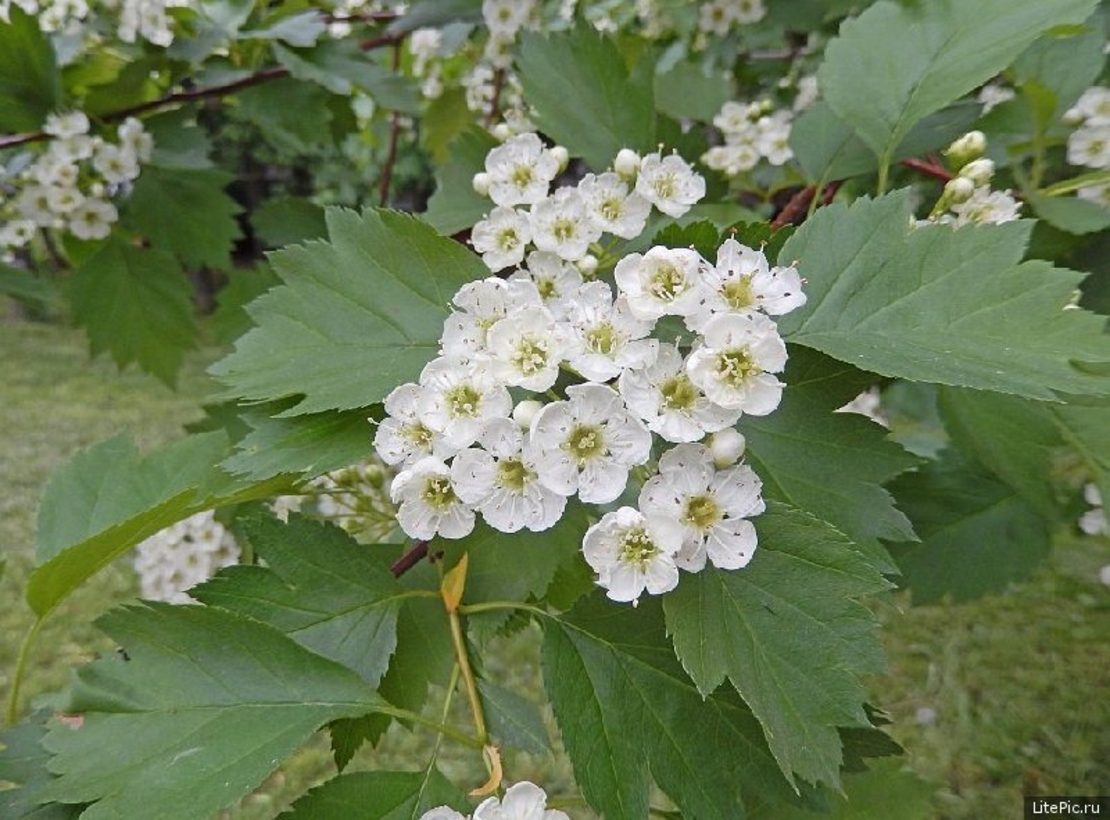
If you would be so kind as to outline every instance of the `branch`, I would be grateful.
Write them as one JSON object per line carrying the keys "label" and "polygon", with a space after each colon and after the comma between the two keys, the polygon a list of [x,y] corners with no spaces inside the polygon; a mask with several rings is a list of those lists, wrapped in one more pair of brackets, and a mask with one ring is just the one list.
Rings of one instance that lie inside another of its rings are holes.
{"label": "branch", "polygon": [[953,178],[953,174],[948,170],[941,166],[932,162],[912,158],[908,158],[900,162],[903,166],[935,178],[943,182],[947,182]]}
{"label": "branch", "polygon": [[[395,111],[391,114],[389,138],[386,160],[382,171],[379,190],[379,206],[385,208],[388,204],[394,166],[396,161],[400,129],[400,114]],[[394,41],[393,62],[394,72],[399,68],[401,59],[401,50],[399,42]]]}
{"label": "branch", "polygon": [[414,543],[390,568],[391,573],[396,579],[414,567],[418,563],[428,555],[428,541],[421,540]]}

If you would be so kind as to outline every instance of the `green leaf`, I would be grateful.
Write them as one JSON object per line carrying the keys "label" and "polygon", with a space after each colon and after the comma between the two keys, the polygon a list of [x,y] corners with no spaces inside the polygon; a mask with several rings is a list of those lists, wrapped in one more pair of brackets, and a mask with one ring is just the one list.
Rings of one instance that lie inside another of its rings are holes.
{"label": "green leaf", "polygon": [[38,616],[44,616],[87,579],[148,536],[188,516],[208,508],[273,495],[285,486],[283,482],[254,485],[238,484],[213,467],[227,452],[227,439],[221,432],[190,436],[141,458],[129,437],[119,436],[85,450],[53,474],[45,489],[39,511],[36,558],[40,564],[28,579],[26,598]]}
{"label": "green leaf", "polygon": [[436,189],[429,201],[425,218],[439,233],[449,236],[471,227],[494,207],[492,201],[479,195],[473,188],[472,181],[475,174],[483,170],[486,154],[499,143],[486,131],[475,125],[460,133],[450,144],[449,160],[435,172]]}
{"label": "green leaf", "polygon": [[166,168],[150,165],[145,167],[135,185],[125,210],[125,218],[128,225],[146,237],[154,247],[174,254],[185,266],[224,269],[230,267],[230,254],[234,241],[241,236],[235,216],[242,209],[222,190],[233,180],[231,175],[216,169]]}
{"label": "green leaf", "polygon": [[677,120],[688,119],[710,122],[725,103],[734,98],[728,74],[707,75],[703,67],[692,62],[679,62],[664,73],[657,73],[654,80],[654,97],[656,109]]}
{"label": "green leaf", "polygon": [[57,299],[57,294],[54,288],[47,279],[37,276],[30,271],[16,268],[0,263],[0,294],[7,295],[19,300],[45,306],[49,305]]}
{"label": "green leaf", "polygon": [[246,305],[280,282],[267,263],[260,263],[250,268],[236,268],[227,272],[227,282],[216,294],[217,307],[211,319],[211,328],[218,342],[229,345],[254,326],[246,311]]}
{"label": "green leaf", "polygon": [[273,417],[268,413],[246,410],[243,417],[253,430],[236,445],[236,451],[220,465],[231,473],[256,481],[263,480],[282,474],[299,473],[312,477],[364,460],[372,453],[373,429],[368,420],[369,410],[360,409],[349,411],[331,411],[288,418]]}
{"label": "green leaf", "polygon": [[459,287],[471,280],[485,277],[489,272],[477,256],[412,217],[388,211],[369,211],[362,213],[333,208],[327,212],[330,242],[311,242],[272,254],[271,262],[284,284],[264,294],[247,309],[258,326],[239,339],[235,351],[211,368],[213,373],[231,387],[227,395],[259,401],[301,395],[302,399],[283,416],[366,407],[381,401],[397,384],[416,379],[423,366],[436,355],[448,304]]}
{"label": "green leaf", "polygon": [[863,772],[845,775],[843,794],[834,796],[831,811],[818,814],[796,808],[777,805],[766,806],[750,814],[751,820],[854,820],[929,820],[937,815],[932,799],[937,787],[921,780],[916,774],[904,768],[900,761],[882,761]]}
{"label": "green leaf", "polygon": [[[327,230],[324,209],[307,198],[291,196],[270,198],[251,214],[251,222],[259,238],[269,247],[273,248],[327,237]],[[304,121],[303,115],[299,118]]]}
{"label": "green leaf", "polygon": [[544,682],[578,783],[584,796],[599,813],[612,818],[640,818],[648,816],[649,770],[659,787],[678,805],[684,816],[705,820],[735,820],[744,816],[743,793],[757,794],[768,800],[788,802],[795,799],[766,748],[759,726],[734,693],[725,690],[704,698],[679,666],[665,633],[658,600],[642,600],[637,608],[616,605],[597,594],[579,604],[565,619],[552,618],[544,622],[543,663]]}
{"label": "green leaf", "polygon": [[1039,127],[1051,126],[1050,120],[1058,118],[1075,102],[1084,90],[1095,83],[1105,61],[1105,56],[1102,52],[1104,37],[1097,31],[1087,30],[1077,34],[1074,30],[1058,37],[1050,30],[1022,53],[1012,66],[1013,82],[1018,88],[1032,81],[1051,92],[1053,106]]}
{"label": "green leaf", "polygon": [[419,114],[420,104],[416,86],[411,80],[388,69],[362,50],[354,39],[326,40],[310,49],[293,50],[276,42],[272,45],[275,57],[295,78],[319,84],[334,94],[348,96],[356,90],[363,91],[374,99],[377,104],[386,109],[411,114]]}
{"label": "green leaf", "polygon": [[1026,193],[1026,201],[1031,205],[1038,216],[1055,227],[1072,234],[1086,234],[1103,230],[1110,226],[1110,209],[1095,202],[1070,196],[1052,197],[1044,196],[1032,191]]}
{"label": "green leaf", "polygon": [[777,412],[763,417],[745,416],[739,426],[748,441],[747,460],[764,481],[764,497],[786,502],[836,526],[862,548],[881,571],[888,572],[895,569],[878,539],[908,541],[915,538],[908,519],[893,505],[893,499],[881,485],[920,461],[887,439],[882,428],[860,415],[833,412],[875,382],[874,377],[814,352],[791,345],[790,358],[783,380],[788,384]]}
{"label": "green leaf", "polygon": [[376,687],[396,646],[397,615],[405,592],[389,572],[380,547],[361,546],[338,527],[291,515],[287,525],[261,512],[246,518],[241,525],[254,550],[266,560],[267,566],[232,566],[190,592],[193,597],[211,606],[217,606],[273,626],[305,648],[356,671],[369,684]]}
{"label": "green leaf", "polygon": [[12,783],[12,788],[0,788],[0,815],[11,820],[75,820],[81,811],[81,807],[50,803],[41,806],[40,793],[53,779],[47,768],[51,756],[40,744],[46,732],[45,725],[50,716],[49,712],[42,710],[0,734],[0,783]]}
{"label": "green leaf", "polygon": [[653,78],[652,70],[628,71],[615,44],[584,23],[566,32],[543,35],[527,31],[521,38],[517,62],[521,83],[539,129],[566,148],[572,156],[582,156],[591,168],[600,171],[610,166],[619,150],[626,147],[641,151],[656,150]]}
{"label": "green leaf", "polygon": [[1105,407],[1072,405],[1068,406],[1053,405],[1049,409],[1062,438],[1079,456],[1089,471],[1091,478],[1099,484],[1103,499],[1110,499],[1110,414]]}
{"label": "green leaf", "polygon": [[[255,124],[265,135],[265,140],[280,150],[296,154],[319,151],[321,146],[333,142],[330,126],[332,115],[327,106],[332,96],[327,90],[314,83],[291,78],[285,78],[246,89],[238,93],[239,105],[233,111],[235,116]],[[267,201],[252,216],[252,222],[258,228],[258,215],[273,203],[282,201],[276,198]],[[319,227],[323,227],[322,209],[317,207]],[[305,111],[313,111],[313,116],[305,116]],[[270,242],[272,247],[286,242]]]}
{"label": "green leaf", "polygon": [[842,752],[837,727],[871,727],[863,705],[867,694],[857,675],[881,671],[885,661],[876,633],[877,621],[859,599],[883,591],[890,586],[838,531],[800,511],[772,502],[767,512],[755,519],[760,544],[749,567],[735,571],[708,570],[683,577],[678,588],[663,599],[668,631],[674,638],[675,651],[702,694],[712,693],[727,677],[759,720],[776,760],[791,782],[795,774],[810,782],[838,786]]}
{"label": "green leaf", "polygon": [[34,131],[40,128],[48,114],[57,108],[61,99],[61,80],[53,47],[48,36],[40,31],[36,18],[16,6],[8,9],[8,22],[0,21],[0,132]]}
{"label": "green leaf", "polygon": [[896,147],[918,121],[978,87],[1007,67],[1040,33],[1053,26],[1082,22],[1094,10],[1096,0],[1042,0],[1036,3],[1016,5],[1009,0],[984,0],[971,4],[957,0],[942,0],[905,6],[885,1],[873,4],[857,18],[842,24],[839,35],[828,44],[818,76],[821,93],[833,111],[859,134],[885,166],[890,164]]}
{"label": "green leaf", "polygon": [[73,273],[70,289],[74,319],[87,330],[92,356],[107,351],[120,369],[133,362],[168,385],[174,385],[185,351],[195,347],[196,329],[194,324],[191,285],[173,256],[160,250],[136,247],[113,235]]}
{"label": "green leaf", "polygon": [[250,791],[286,756],[329,720],[371,712],[381,703],[375,692],[352,671],[307,651],[271,627],[229,612],[194,606],[147,605],[114,610],[96,624],[126,649],[128,660],[116,656],[95,662],[79,671],[69,711],[84,713],[79,726],[55,725],[43,743],[54,756],[49,768],[60,776],[43,791],[43,797],[64,803],[93,802],[81,817],[93,820],[206,820]]}
{"label": "green leaf", "polygon": [[[718,249],[721,243],[721,235],[719,229],[711,221],[703,220],[680,226],[676,224],[667,225],[657,232],[652,240],[652,245],[659,245],[671,248],[692,248],[697,251],[705,258],[709,260],[715,260]],[[743,242],[742,238],[737,240]]]}
{"label": "green leaf", "polygon": [[933,603],[950,594],[956,602],[969,600],[985,594],[1004,590],[1010,584],[1024,579],[1043,562],[1052,544],[1045,520],[1011,488],[997,479],[981,466],[948,450],[942,459],[896,480],[890,488],[912,521],[921,543],[890,548],[902,571],[902,584],[912,591],[915,604]]}
{"label": "green leaf", "polygon": [[836,204],[820,210],[787,241],[781,257],[797,261],[807,284],[808,304],[780,320],[779,329],[785,338],[881,375],[1016,394],[1036,399],[1057,400],[1060,393],[1108,395],[1110,380],[1097,375],[1098,364],[1110,360],[1110,338],[1102,334],[1103,318],[1079,309],[1065,309],[1083,275],[1039,261],[1020,262],[1031,226],[1027,221],[952,229],[944,224],[912,228],[908,190],[872,200],[860,199],[848,207]]}
{"label": "green leaf", "polygon": [[551,754],[552,748],[538,707],[532,702],[506,689],[494,685],[484,680],[478,680],[478,688],[491,735],[501,748],[508,747],[537,755]]}
{"label": "green leaf", "polygon": [[413,0],[405,14],[389,25],[388,32],[393,33],[406,33],[422,27],[436,27],[455,22],[482,22],[481,0]]}
{"label": "green leaf", "polygon": [[327,25],[319,11],[310,10],[282,18],[263,29],[239,32],[238,40],[279,40],[295,47],[309,47],[315,45],[320,36],[327,30]]}
{"label": "green leaf", "polygon": [[427,772],[400,772],[380,771],[345,774],[334,778],[314,789],[297,801],[289,811],[280,815],[281,820],[400,820],[418,820],[427,810],[444,805],[466,812],[470,807],[464,796],[434,768]]}

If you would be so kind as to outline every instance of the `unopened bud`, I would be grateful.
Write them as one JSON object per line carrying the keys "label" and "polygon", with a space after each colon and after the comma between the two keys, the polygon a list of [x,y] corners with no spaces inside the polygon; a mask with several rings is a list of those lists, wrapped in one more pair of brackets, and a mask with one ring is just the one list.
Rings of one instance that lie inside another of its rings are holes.
{"label": "unopened bud", "polygon": [[382,465],[371,463],[364,466],[363,472],[366,482],[376,489],[381,489],[384,484],[386,476],[386,472]]}
{"label": "unopened bud", "polygon": [[965,202],[971,197],[974,192],[976,186],[972,180],[962,177],[955,177],[947,182],[944,187],[944,192],[942,198],[946,203],[947,207]]}
{"label": "unopened bud", "polygon": [[639,172],[641,161],[641,157],[634,151],[626,148],[619,151],[614,161],[614,171],[620,176],[628,180],[635,179]]}
{"label": "unopened bud", "polygon": [[943,152],[948,159],[953,169],[958,171],[971,162],[981,157],[986,149],[987,142],[984,133],[977,130],[966,133],[956,140]]}
{"label": "unopened bud", "polygon": [[587,254],[574,263],[581,274],[586,280],[595,277],[599,264],[598,260],[593,254]]}
{"label": "unopened bud", "polygon": [[722,469],[735,463],[742,457],[746,449],[746,438],[734,428],[726,428],[711,435],[708,441],[709,450],[718,469]]}
{"label": "unopened bud", "polygon": [[994,173],[995,167],[992,160],[985,158],[980,158],[972,161],[965,165],[959,172],[959,176],[969,180],[977,187],[989,185],[991,179]]}
{"label": "unopened bud", "polygon": [[491,131],[492,135],[500,142],[504,142],[513,136],[513,131],[506,123],[502,122],[495,125]]}
{"label": "unopened bud", "polygon": [[548,148],[549,153],[558,163],[559,171],[564,171],[569,162],[569,154],[566,148],[560,145],[556,145],[549,149]]}
{"label": "unopened bud", "polygon": [[485,197],[488,196],[491,182],[489,173],[484,172],[480,172],[474,175],[472,182],[473,189],[481,196]]}
{"label": "unopened bud", "polygon": [[514,408],[512,412],[512,418],[525,430],[529,429],[535,416],[544,405],[539,400],[521,400]]}

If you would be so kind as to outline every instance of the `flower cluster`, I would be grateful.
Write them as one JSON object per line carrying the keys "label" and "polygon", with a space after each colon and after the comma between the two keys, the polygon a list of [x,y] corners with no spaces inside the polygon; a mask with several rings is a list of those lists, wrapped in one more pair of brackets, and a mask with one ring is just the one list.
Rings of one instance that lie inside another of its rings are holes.
{"label": "flower cluster", "polygon": [[6,203],[0,202],[0,250],[22,247],[29,242],[38,228],[66,229],[81,240],[101,239],[107,236],[119,213],[108,197],[140,176],[141,163],[150,159],[154,143],[138,119],[128,117],[117,129],[118,143],[89,134],[89,120],[83,112],[49,116],[43,131],[53,137],[46,150],[9,182],[18,193]]}
{"label": "flower cluster", "polygon": [[1021,203],[1007,191],[992,190],[991,183],[995,169],[993,161],[983,156],[987,141],[981,131],[971,131],[953,142],[945,151],[956,173],[946,184],[940,198],[930,214],[930,220],[955,227],[971,224],[997,224],[1017,220],[1020,216]]}
{"label": "flower cluster", "polygon": [[[640,172],[633,183],[614,171],[546,195],[562,162],[533,135],[526,135],[491,151],[482,185],[504,211],[519,215],[515,242],[485,247],[487,262],[493,269],[523,261],[523,248],[490,261],[489,256],[526,237],[539,246],[509,278],[491,277],[464,285],[456,294],[440,340],[440,356],[425,365],[418,382],[399,385],[385,400],[386,417],[377,428],[374,446],[384,462],[400,469],[390,488],[400,527],[413,538],[460,538],[472,531],[478,513],[497,531],[546,530],[559,520],[570,496],[590,504],[609,505],[623,495],[632,469],[648,475],[655,436],[670,445],[639,494],[639,509],[625,506],[607,513],[584,536],[583,553],[613,600],[635,601],[644,590],[657,595],[676,586],[679,568],[696,573],[708,563],[731,570],[747,563],[756,545],[755,532],[747,518],[763,510],[759,479],[747,465],[733,463],[742,452],[734,426],[743,414],[766,415],[779,405],[787,350],[772,319],[805,303],[800,277],[793,267],[771,267],[762,252],[726,239],[712,264],[693,249],[658,246],[622,257],[612,270],[616,293],[605,280],[585,281],[575,265],[602,231],[602,217],[617,235],[636,236],[651,205],[681,213],[700,197],[701,184],[679,157],[625,155],[624,160]],[[694,339],[685,345],[652,336],[661,320],[681,323]],[[531,217],[512,208],[521,203],[532,205]],[[564,387],[559,374],[570,373],[574,382]]]}
{"label": "flower cluster", "polygon": [[[1093,86],[1084,91],[1075,105],[1064,114],[1065,123],[1078,126],[1069,136],[1067,144],[1067,160],[1070,164],[1099,169],[1110,168],[1110,88],[1102,86]],[[1110,207],[1110,183],[1081,187],[1077,192],[1078,197]]]}
{"label": "flower cluster", "polygon": [[704,35],[725,36],[736,26],[753,24],[763,19],[766,14],[766,9],[762,0],[711,0],[700,4],[698,24],[699,31]]}
{"label": "flower cluster", "polygon": [[179,604],[192,602],[187,590],[211,577],[220,569],[238,562],[240,549],[231,533],[215,519],[213,511],[208,510],[184,519],[148,538],[137,546],[133,565],[140,578],[141,595],[145,599]]}
{"label": "flower cluster", "polygon": [[503,798],[490,797],[483,801],[470,816],[466,816],[446,806],[441,806],[424,813],[419,820],[569,820],[568,815],[561,811],[547,808],[547,796],[543,789],[528,781],[522,781],[508,788]]}
{"label": "flower cluster", "polygon": [[1092,507],[1082,514],[1078,522],[1081,530],[1088,535],[1103,535],[1110,534],[1110,528],[1100,491],[1095,483],[1089,483],[1084,486],[1084,500]]}
{"label": "flower cluster", "polygon": [[793,113],[786,109],[776,111],[768,100],[745,103],[734,101],[726,102],[712,121],[724,137],[726,143],[711,147],[700,159],[709,168],[720,171],[730,177],[751,170],[763,159],[776,166],[781,166],[794,156],[789,141]]}
{"label": "flower cluster", "polygon": [[541,268],[537,276],[546,279],[564,263],[573,263],[589,274],[597,266],[590,250],[605,232],[626,239],[640,235],[653,206],[671,217],[681,216],[706,193],[704,180],[677,154],[665,156],[658,152],[641,157],[627,148],[618,154],[612,172],[585,175],[577,185],[550,190],[551,183],[567,164],[567,151],[560,146],[547,148],[534,132],[516,135],[490,151],[485,162],[485,171],[474,177],[474,188],[497,206],[472,229],[471,242],[493,272],[522,263],[531,245],[538,252],[529,256],[529,271],[534,258]]}

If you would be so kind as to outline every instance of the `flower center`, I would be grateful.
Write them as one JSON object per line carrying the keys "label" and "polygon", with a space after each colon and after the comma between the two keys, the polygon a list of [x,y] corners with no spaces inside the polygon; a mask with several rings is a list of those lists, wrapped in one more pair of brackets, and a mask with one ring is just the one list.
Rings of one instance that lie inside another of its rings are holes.
{"label": "flower center", "polygon": [[526,376],[531,376],[545,369],[548,361],[548,350],[545,344],[531,336],[525,336],[519,341],[512,359],[513,364],[519,372]]}
{"label": "flower center", "polygon": [[554,277],[543,277],[541,278],[536,278],[535,283],[538,291],[542,299],[546,301],[558,297],[558,291]]}
{"label": "flower center", "polygon": [[660,389],[663,399],[663,407],[669,411],[688,411],[693,408],[699,396],[698,390],[685,374],[678,374],[665,381]]}
{"label": "flower center", "polygon": [[593,425],[578,424],[572,431],[563,445],[580,464],[586,462],[603,454],[605,449],[604,444],[604,437],[600,427]]}
{"label": "flower center", "polygon": [[619,219],[622,214],[622,200],[615,197],[604,199],[600,206],[599,211],[603,218],[609,222],[613,222]]}
{"label": "flower center", "polygon": [[445,392],[445,399],[452,417],[474,417],[478,415],[481,401],[481,394],[472,386],[468,384],[460,384]]}
{"label": "flower center", "polygon": [[667,173],[659,176],[653,181],[652,186],[657,196],[661,199],[670,199],[675,195],[676,189],[676,181],[673,173]]}
{"label": "flower center", "polygon": [[750,377],[757,375],[762,371],[751,359],[746,349],[725,350],[718,354],[716,360],[716,372],[720,380],[731,387],[737,389],[741,388]]}
{"label": "flower center", "polygon": [[661,266],[655,271],[650,280],[649,291],[654,297],[662,301],[672,301],[687,289],[687,283],[686,278],[678,268],[672,265],[666,264]]}
{"label": "flower center", "polygon": [[643,527],[631,527],[622,537],[620,543],[620,559],[623,563],[632,564],[643,568],[659,551]]}
{"label": "flower center", "polygon": [[403,427],[403,433],[406,439],[415,447],[423,451],[430,451],[433,438],[433,432],[421,422],[416,422]]}
{"label": "flower center", "polygon": [[534,177],[532,166],[525,164],[516,164],[511,175],[511,180],[514,186],[522,189],[528,186],[533,181]]}
{"label": "flower center", "polygon": [[512,228],[505,228],[500,231],[497,236],[497,243],[503,252],[516,248],[520,243],[516,229]]}
{"label": "flower center", "polygon": [[682,519],[682,523],[689,525],[700,531],[705,531],[720,521],[723,517],[719,506],[713,497],[707,494],[694,496],[687,499]]}
{"label": "flower center", "polygon": [[562,243],[574,238],[577,232],[575,222],[568,218],[560,218],[555,220],[552,226],[552,233],[555,239]]}
{"label": "flower center", "polygon": [[585,335],[586,347],[593,352],[608,355],[612,354],[618,346],[619,337],[611,323],[607,322],[589,329]]}
{"label": "flower center", "polygon": [[751,279],[747,276],[743,276],[736,280],[727,282],[721,290],[721,295],[730,308],[734,310],[740,310],[753,307],[756,303],[755,295],[751,286]]}
{"label": "flower center", "polygon": [[498,475],[497,479],[500,486],[518,493],[524,490],[524,488],[536,478],[536,474],[532,471],[519,459],[503,459],[498,464]]}
{"label": "flower center", "polygon": [[455,504],[458,500],[449,479],[445,476],[432,476],[427,479],[421,497],[427,505],[438,510],[444,510]]}

